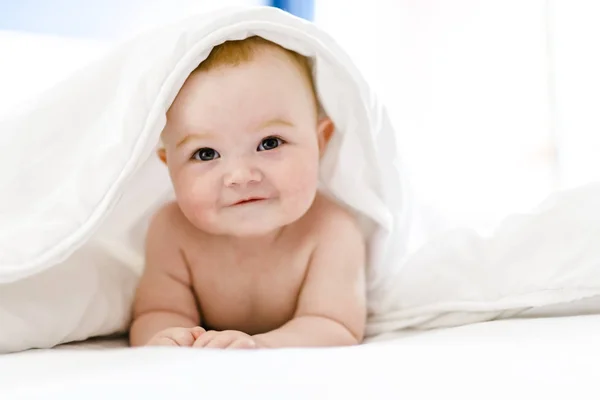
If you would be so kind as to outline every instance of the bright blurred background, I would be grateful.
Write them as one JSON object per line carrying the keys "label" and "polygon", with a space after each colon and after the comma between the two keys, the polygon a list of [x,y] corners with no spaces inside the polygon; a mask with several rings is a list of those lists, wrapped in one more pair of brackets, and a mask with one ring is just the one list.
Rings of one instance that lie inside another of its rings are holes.
{"label": "bright blurred background", "polygon": [[235,4],[267,4],[284,7],[314,22],[329,32],[348,51],[387,106],[398,132],[399,144],[417,196],[431,217],[425,221],[435,227],[443,216],[449,226],[468,226],[486,231],[508,214],[527,211],[555,190],[580,185],[598,179],[600,172],[600,66],[600,2],[580,0],[374,0],[368,1],[320,0],[295,0],[267,2],[262,0],[0,0],[0,114],[66,76],[74,70],[97,57],[113,44],[137,32],[192,13]]}

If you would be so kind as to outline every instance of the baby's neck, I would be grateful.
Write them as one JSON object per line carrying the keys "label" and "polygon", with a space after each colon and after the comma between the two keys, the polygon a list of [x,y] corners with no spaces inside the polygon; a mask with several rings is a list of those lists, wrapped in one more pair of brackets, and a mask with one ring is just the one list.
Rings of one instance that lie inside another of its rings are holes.
{"label": "baby's neck", "polygon": [[274,231],[272,231],[266,234],[253,236],[226,236],[228,249],[229,247],[233,253],[242,256],[248,256],[264,254],[264,251],[268,250],[275,246],[278,240],[281,236],[284,230],[284,226]]}

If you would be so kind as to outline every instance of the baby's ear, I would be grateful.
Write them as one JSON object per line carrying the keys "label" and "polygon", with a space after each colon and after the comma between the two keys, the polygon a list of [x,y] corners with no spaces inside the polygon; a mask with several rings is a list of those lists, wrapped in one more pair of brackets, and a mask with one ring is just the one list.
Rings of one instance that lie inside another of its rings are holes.
{"label": "baby's ear", "polygon": [[157,154],[160,160],[165,164],[167,164],[167,162],[166,151],[164,147],[162,147],[157,150]]}
{"label": "baby's ear", "polygon": [[334,124],[329,117],[324,117],[319,120],[317,127],[317,130],[319,146],[320,155],[322,156],[324,153],[330,140],[333,135],[335,128]]}

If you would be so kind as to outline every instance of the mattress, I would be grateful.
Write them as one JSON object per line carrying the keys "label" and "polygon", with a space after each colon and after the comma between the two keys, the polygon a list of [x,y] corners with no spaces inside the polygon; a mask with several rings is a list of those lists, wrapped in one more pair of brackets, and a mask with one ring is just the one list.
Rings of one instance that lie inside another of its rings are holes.
{"label": "mattress", "polygon": [[38,399],[155,398],[199,397],[204,398],[317,399],[346,398],[401,399],[504,399],[597,398],[597,385],[600,375],[597,365],[600,358],[600,315],[574,317],[517,319],[486,322],[458,327],[421,332],[404,332],[370,343],[350,348],[304,349],[287,349],[247,351],[200,350],[177,348],[120,348],[126,344],[122,337],[69,345],[50,350],[33,350],[0,357],[0,399]]}

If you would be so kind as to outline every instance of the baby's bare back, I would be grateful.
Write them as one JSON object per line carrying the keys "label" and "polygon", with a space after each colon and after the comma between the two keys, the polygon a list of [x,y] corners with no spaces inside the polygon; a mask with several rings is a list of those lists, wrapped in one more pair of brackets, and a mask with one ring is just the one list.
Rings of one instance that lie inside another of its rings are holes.
{"label": "baby's bare back", "polygon": [[276,236],[266,240],[262,238],[254,240],[244,238],[238,240],[213,236],[199,231],[190,225],[185,218],[177,218],[177,223],[174,227],[178,232],[171,237],[178,242],[189,270],[190,284],[195,295],[202,325],[207,329],[222,330],[237,330],[252,334],[267,332],[277,328],[293,318],[298,298],[318,237],[320,215],[334,205],[324,198],[318,197],[310,211],[301,219],[285,228]]}

